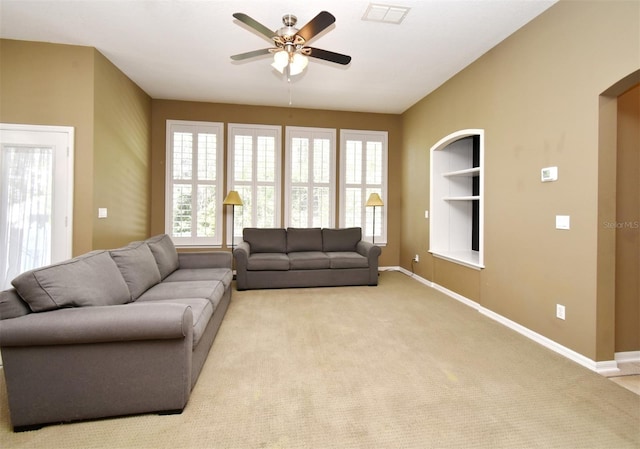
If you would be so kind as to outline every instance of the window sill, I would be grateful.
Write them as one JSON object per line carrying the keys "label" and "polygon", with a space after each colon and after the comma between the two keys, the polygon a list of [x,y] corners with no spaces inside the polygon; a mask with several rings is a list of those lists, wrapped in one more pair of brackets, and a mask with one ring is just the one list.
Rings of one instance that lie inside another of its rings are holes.
{"label": "window sill", "polygon": [[181,250],[179,249],[190,250],[217,250],[222,249],[222,246],[218,244],[216,245],[192,244],[194,245],[180,244],[175,244],[176,249]]}
{"label": "window sill", "polygon": [[480,255],[478,251],[438,251],[430,250],[429,252],[434,256],[442,259],[469,267],[473,269],[479,270],[484,268],[484,264],[480,260]]}

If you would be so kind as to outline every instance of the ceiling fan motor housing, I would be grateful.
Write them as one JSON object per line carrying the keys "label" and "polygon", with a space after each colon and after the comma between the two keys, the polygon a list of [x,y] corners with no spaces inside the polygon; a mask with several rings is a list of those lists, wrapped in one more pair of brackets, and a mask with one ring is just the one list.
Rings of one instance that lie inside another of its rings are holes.
{"label": "ceiling fan motor housing", "polygon": [[282,21],[285,26],[276,31],[276,35],[282,39],[274,38],[277,43],[284,41],[285,49],[290,52],[295,50],[295,48],[291,48],[293,45],[300,46],[304,44],[304,39],[297,35],[299,30],[294,26],[297,22],[297,17],[291,14],[283,15]]}
{"label": "ceiling fan motor housing", "polygon": [[287,14],[282,17],[283,24],[287,27],[294,27],[297,22],[297,18],[295,15],[291,14]]}

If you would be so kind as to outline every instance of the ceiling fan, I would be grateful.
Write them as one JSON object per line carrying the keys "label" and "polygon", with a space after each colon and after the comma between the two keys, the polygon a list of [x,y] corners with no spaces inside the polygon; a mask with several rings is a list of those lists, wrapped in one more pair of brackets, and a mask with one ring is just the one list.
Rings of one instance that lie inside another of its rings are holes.
{"label": "ceiling fan", "polygon": [[243,13],[234,13],[233,17],[255,30],[275,44],[275,47],[256,50],[231,56],[232,60],[239,61],[271,53],[275,56],[272,66],[281,73],[293,76],[302,73],[308,63],[308,57],[316,58],[343,65],[349,64],[351,60],[350,56],[316,48],[305,46],[309,41],[335,22],[335,17],[327,11],[322,11],[308,23],[300,29],[295,28],[297,17],[291,14],[284,15],[282,19],[284,26],[275,32]]}

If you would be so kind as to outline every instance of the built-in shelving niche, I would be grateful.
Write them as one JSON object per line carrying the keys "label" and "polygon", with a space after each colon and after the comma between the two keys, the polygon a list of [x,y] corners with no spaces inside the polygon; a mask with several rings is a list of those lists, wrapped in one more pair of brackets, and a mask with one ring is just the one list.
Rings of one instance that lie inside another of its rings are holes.
{"label": "built-in shelving niche", "polygon": [[484,143],[484,130],[478,129],[462,130],[445,137],[433,146],[430,151],[431,170],[430,245],[429,251],[436,256],[478,269],[483,268],[483,221],[484,169],[483,165]]}

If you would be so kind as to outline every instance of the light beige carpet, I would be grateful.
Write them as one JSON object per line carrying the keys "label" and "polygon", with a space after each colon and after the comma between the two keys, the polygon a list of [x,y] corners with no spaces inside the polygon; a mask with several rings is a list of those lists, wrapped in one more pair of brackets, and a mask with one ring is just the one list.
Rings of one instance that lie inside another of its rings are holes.
{"label": "light beige carpet", "polygon": [[11,434],[4,385],[0,385],[0,447],[9,448],[495,448],[640,448],[640,397],[602,377],[546,349],[461,304],[398,272],[383,272],[378,287],[360,287],[234,292],[232,302],[199,380],[183,414],[170,416],[147,415],[50,426],[37,431]]}

